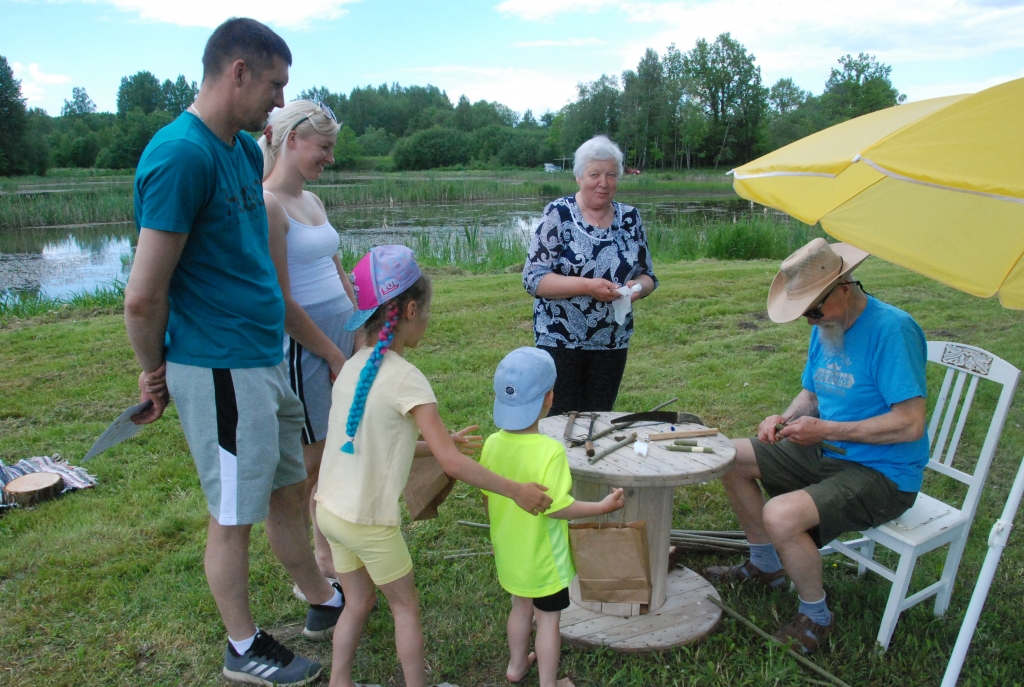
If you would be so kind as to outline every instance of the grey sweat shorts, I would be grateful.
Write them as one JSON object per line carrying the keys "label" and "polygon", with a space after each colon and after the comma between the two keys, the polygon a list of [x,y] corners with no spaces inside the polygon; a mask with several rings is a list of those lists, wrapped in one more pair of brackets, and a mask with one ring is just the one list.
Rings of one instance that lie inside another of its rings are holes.
{"label": "grey sweat shorts", "polygon": [[802,446],[784,439],[775,444],[763,443],[756,439],[750,439],[761,475],[761,484],[771,497],[803,489],[810,495],[819,513],[820,524],[808,532],[819,547],[832,541],[843,533],[868,529],[889,521],[899,516],[914,504],[918,492],[901,492],[893,481],[878,471],[855,462],[823,456],[819,446]]}
{"label": "grey sweat shorts", "polygon": [[[289,384],[304,406],[305,414],[301,440],[305,444],[313,444],[326,438],[328,421],[332,398],[332,385],[330,379],[330,368],[328,363],[305,348],[286,334],[285,339],[285,358],[288,365]],[[337,345],[346,358],[351,357],[355,332],[345,332],[344,325],[353,313],[353,306],[346,296],[302,307],[321,331]]]}
{"label": "grey sweat shorts", "polygon": [[304,418],[302,404],[288,386],[286,363],[282,361],[278,366],[264,368],[212,369],[167,362],[167,384],[173,399],[207,499],[210,514],[222,525],[248,525],[264,520],[268,516],[271,491],[300,482],[306,478],[300,435]]}

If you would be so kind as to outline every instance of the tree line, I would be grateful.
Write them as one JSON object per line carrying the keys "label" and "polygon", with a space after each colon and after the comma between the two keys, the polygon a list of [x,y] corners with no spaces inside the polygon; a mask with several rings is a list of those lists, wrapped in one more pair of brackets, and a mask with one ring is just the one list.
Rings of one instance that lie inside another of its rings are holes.
{"label": "tree line", "polygon": [[[738,165],[836,123],[905,101],[891,81],[891,67],[866,54],[840,56],[819,95],[801,89],[788,77],[766,87],[754,56],[726,32],[710,42],[701,38],[688,52],[671,45],[661,54],[649,48],[634,69],[578,85],[576,98],[558,111],[536,116],[530,109],[521,114],[498,102],[472,101],[463,95],[454,104],[444,91],[434,86],[368,85],[343,94],[321,87],[304,90],[297,96],[326,103],[343,124],[335,151],[336,167],[349,168],[374,164],[396,169],[527,167],[570,157],[581,143],[596,134],[607,134],[623,148],[628,166],[643,169],[719,168]],[[183,112],[197,95],[197,85],[181,76],[163,81],[147,70],[122,78],[117,97],[117,114],[99,113],[84,88],[75,87],[56,118],[37,108],[28,108],[6,59],[0,56],[0,175],[43,174],[50,167],[133,168],[152,135]]]}

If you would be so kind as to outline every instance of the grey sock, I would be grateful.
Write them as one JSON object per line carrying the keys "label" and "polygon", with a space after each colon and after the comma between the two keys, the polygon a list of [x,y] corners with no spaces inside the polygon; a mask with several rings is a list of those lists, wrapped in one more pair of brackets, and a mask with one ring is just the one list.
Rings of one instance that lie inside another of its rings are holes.
{"label": "grey sock", "polygon": [[832,620],[832,613],[828,608],[826,602],[826,598],[824,595],[818,602],[808,602],[800,598],[799,608],[798,611],[808,617],[814,622],[819,625],[826,626],[830,624]]}
{"label": "grey sock", "polygon": [[750,544],[750,559],[754,566],[763,572],[768,573],[772,573],[781,570],[783,566],[774,547],[771,543],[765,544]]}

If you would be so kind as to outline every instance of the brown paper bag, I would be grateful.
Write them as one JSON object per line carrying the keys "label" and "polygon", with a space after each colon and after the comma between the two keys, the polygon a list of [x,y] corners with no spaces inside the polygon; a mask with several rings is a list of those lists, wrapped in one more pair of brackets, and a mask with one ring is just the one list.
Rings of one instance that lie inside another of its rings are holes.
{"label": "brown paper bag", "polygon": [[570,546],[579,581],[581,601],[650,604],[652,588],[649,553],[645,520],[623,524],[613,523],[582,523],[569,525]]}
{"label": "brown paper bag", "polygon": [[447,475],[433,456],[427,456],[414,459],[404,492],[404,497],[411,519],[415,521],[436,518],[438,514],[437,508],[443,503],[457,481]]}

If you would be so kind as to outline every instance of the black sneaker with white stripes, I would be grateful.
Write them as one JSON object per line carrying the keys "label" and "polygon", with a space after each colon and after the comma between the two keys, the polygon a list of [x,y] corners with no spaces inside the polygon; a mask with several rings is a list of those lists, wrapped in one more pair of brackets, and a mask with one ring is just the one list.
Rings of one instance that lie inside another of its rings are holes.
{"label": "black sneaker with white stripes", "polygon": [[318,677],[322,669],[321,664],[295,654],[264,631],[258,631],[251,647],[240,656],[229,643],[225,654],[224,677],[230,681],[261,685],[284,687],[305,685]]}

